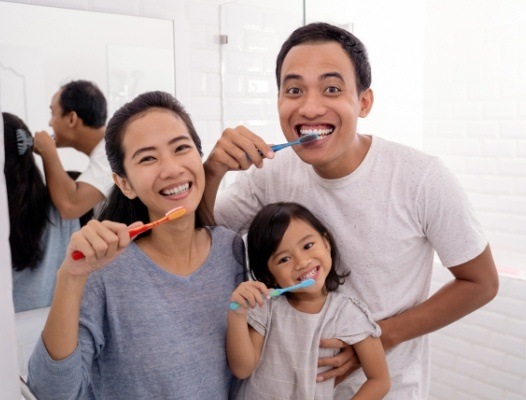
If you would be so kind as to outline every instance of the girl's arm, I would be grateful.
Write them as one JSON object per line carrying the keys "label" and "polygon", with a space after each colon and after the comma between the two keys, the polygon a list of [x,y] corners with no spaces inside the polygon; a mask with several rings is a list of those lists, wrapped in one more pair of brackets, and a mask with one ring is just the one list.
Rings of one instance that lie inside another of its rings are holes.
{"label": "girl's arm", "polygon": [[227,331],[227,356],[228,362],[233,374],[240,379],[244,379],[251,375],[259,363],[264,337],[247,324],[246,317],[233,311],[229,311]]}
{"label": "girl's arm", "polygon": [[[107,221],[101,222],[93,220],[79,231],[72,235],[66,257],[57,273],[57,280],[54,296],[50,310],[42,335],[42,339],[48,353],[55,360],[62,360],[74,352],[78,343],[80,305],[84,286],[90,274],[94,271],[101,268],[111,262],[130,242],[128,227],[124,224]],[[81,251],[86,257],[80,260],[72,260],[72,252],[76,250]]]}
{"label": "girl's arm", "polygon": [[384,351],[383,346],[380,339],[370,336],[365,339],[353,345],[367,379],[366,381],[352,398],[352,400],[372,400],[381,399],[386,395],[390,388],[390,378]]}
{"label": "girl's arm", "polygon": [[247,309],[264,305],[264,297],[269,297],[269,292],[267,287],[263,283],[254,281],[248,281],[240,284],[231,297],[231,302],[236,302],[241,306],[236,310],[229,310],[227,324],[227,356],[228,362],[233,374],[240,379],[244,379],[251,375],[257,366],[260,360],[264,337],[248,325],[247,320]]}

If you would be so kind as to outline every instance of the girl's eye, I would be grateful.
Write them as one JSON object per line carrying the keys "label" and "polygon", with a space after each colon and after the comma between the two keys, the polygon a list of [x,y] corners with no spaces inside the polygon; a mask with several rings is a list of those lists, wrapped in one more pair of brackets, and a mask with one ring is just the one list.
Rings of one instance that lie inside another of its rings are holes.
{"label": "girl's eye", "polygon": [[330,86],[325,89],[325,93],[330,94],[337,94],[341,92],[342,90],[339,88],[335,86]]}
{"label": "girl's eye", "polygon": [[309,249],[314,246],[314,243],[312,242],[308,242],[310,243],[306,243],[304,246],[304,249],[308,250]]}
{"label": "girl's eye", "polygon": [[290,259],[290,257],[283,257],[278,260],[278,264],[282,264],[288,262]]}

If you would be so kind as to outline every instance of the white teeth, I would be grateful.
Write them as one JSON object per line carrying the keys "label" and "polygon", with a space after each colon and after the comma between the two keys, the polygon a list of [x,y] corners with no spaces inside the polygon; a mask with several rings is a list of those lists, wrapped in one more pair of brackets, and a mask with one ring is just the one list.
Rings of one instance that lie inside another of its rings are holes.
{"label": "white teeth", "polygon": [[189,188],[189,183],[184,184],[171,189],[163,191],[162,194],[165,195],[169,196],[174,195],[178,195],[188,190]]}
{"label": "white teeth", "polygon": [[314,268],[306,274],[300,277],[299,280],[302,281],[309,279],[315,276],[318,270],[318,267]]}
{"label": "white teeth", "polygon": [[306,129],[300,129],[300,134],[302,135],[306,135],[316,133],[319,135],[317,136],[324,136],[328,135],[333,132],[333,129],[332,128],[324,129],[312,129],[308,128]]}

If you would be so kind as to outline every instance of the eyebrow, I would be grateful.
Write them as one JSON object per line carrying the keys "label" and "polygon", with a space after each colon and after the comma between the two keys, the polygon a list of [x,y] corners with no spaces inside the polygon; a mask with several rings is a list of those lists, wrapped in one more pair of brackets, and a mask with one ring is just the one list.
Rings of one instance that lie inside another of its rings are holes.
{"label": "eyebrow", "polygon": [[[132,160],[139,155],[145,152],[153,151],[156,150],[156,146],[151,146],[147,147],[143,147],[136,150],[131,157]],[[168,145],[171,145],[177,142],[187,140],[191,140],[191,138],[186,135],[181,135],[171,139],[168,143]]]}
{"label": "eyebrow", "polygon": [[[336,78],[342,81],[342,82],[346,82],[345,81],[342,75],[338,72],[328,72],[323,74],[319,77],[319,81],[322,81],[326,79],[332,78]],[[303,80],[302,76],[298,74],[288,74],[283,77],[282,85],[284,85],[287,81],[296,80]]]}

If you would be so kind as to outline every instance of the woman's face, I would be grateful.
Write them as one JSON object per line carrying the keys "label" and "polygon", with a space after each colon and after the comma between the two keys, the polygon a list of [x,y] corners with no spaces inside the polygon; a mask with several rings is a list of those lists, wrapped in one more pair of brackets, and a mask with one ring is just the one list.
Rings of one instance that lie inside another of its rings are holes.
{"label": "woman's face", "polygon": [[168,211],[179,206],[184,206],[189,214],[195,212],[204,192],[205,178],[202,160],[184,122],[175,114],[167,109],[153,108],[133,119],[124,132],[122,146],[124,154],[124,169],[127,177],[114,176],[115,181],[125,195],[131,199],[137,197],[148,207],[151,220],[160,218]]}

